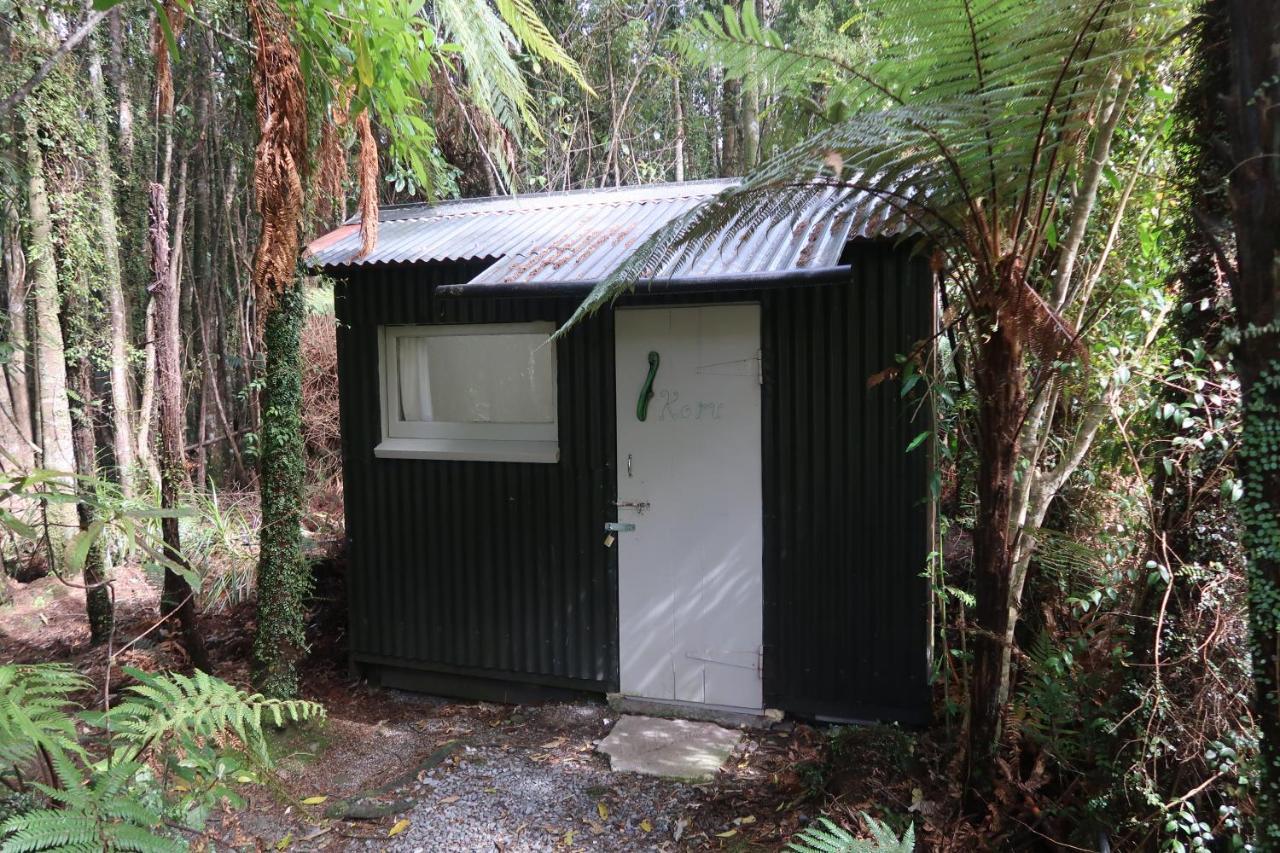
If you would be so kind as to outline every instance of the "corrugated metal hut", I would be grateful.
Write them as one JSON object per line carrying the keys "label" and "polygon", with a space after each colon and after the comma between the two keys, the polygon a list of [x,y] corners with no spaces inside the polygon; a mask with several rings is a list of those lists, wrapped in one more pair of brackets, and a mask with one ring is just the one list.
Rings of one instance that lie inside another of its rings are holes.
{"label": "corrugated metal hut", "polygon": [[869,386],[867,380],[932,332],[935,315],[929,264],[901,241],[905,223],[875,201],[852,198],[838,216],[805,217],[747,234],[739,233],[659,274],[552,345],[546,340],[592,286],[656,228],[727,186],[713,181],[447,202],[383,210],[376,250],[358,261],[359,227],[351,223],[312,243],[310,261],[335,278],[353,664],[384,684],[478,698],[519,700],[582,690],[686,707],[687,712],[782,709],[805,717],[923,722],[928,713],[929,601],[924,572],[932,534],[925,452],[905,448],[928,424],[929,412],[901,400],[896,382]]}

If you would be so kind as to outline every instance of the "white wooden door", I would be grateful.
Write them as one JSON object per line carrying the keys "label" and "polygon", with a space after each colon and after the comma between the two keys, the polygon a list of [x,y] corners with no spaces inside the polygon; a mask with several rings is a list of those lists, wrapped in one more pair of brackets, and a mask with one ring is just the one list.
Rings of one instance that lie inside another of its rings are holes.
{"label": "white wooden door", "polygon": [[[619,556],[620,684],[624,696],[752,710],[761,709],[762,555],[760,312],[758,304],[621,309],[616,314],[616,372],[619,523],[636,527],[616,533]],[[650,369],[650,353],[657,353],[657,365],[645,419],[640,418],[636,406]]]}

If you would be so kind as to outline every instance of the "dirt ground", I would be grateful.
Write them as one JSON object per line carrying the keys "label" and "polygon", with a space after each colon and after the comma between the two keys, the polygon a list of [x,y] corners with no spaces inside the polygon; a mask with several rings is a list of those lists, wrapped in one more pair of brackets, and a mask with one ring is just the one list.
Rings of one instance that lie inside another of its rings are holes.
{"label": "dirt ground", "polygon": [[[696,785],[609,771],[607,758],[594,750],[615,717],[599,702],[518,706],[463,702],[378,688],[352,679],[345,664],[340,565],[321,566],[309,633],[313,649],[303,674],[304,695],[325,704],[329,718],[322,724],[289,731],[276,743],[276,768],[268,784],[243,787],[247,808],[217,816],[204,836],[192,839],[195,848],[251,850],[441,849],[510,851],[578,848],[606,850],[777,849],[821,810],[847,819],[863,808],[882,805],[905,815],[922,797],[892,766],[880,770],[870,763],[835,796],[825,790],[830,737],[807,726],[787,723],[769,732],[746,732],[740,748],[711,783]],[[89,647],[81,592],[48,577],[23,585],[6,579],[0,606],[0,661],[68,661],[100,685],[106,671],[107,649]],[[180,646],[156,630],[130,643],[152,625],[158,595],[140,571],[123,567],[114,574],[118,623],[113,649],[116,664],[152,670],[187,666]],[[253,608],[241,609],[202,616],[202,627],[218,676],[247,686]],[[113,691],[124,675],[112,667]]]}

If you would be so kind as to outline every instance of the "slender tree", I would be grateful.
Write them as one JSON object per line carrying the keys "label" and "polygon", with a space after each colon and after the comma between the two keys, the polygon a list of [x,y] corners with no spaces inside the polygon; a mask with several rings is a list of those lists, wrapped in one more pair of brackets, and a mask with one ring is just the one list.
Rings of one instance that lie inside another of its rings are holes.
{"label": "slender tree", "polygon": [[[185,464],[180,341],[177,283],[169,267],[168,215],[164,187],[154,182],[150,188],[150,240],[153,277],[150,287],[155,306],[156,364],[158,405],[161,508],[178,510],[187,479]],[[182,553],[178,517],[170,512],[161,519],[166,558],[171,565],[165,568],[161,607],[162,616],[178,623],[186,650],[194,665],[201,670],[210,671],[210,663],[198,624],[195,597],[186,575],[189,571]]]}

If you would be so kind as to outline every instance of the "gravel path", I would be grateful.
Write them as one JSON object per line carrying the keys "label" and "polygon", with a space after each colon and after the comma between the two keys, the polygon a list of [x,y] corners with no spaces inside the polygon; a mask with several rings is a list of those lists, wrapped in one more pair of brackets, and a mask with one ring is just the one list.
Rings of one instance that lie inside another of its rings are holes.
{"label": "gravel path", "polygon": [[362,687],[335,691],[324,733],[302,730],[277,766],[275,789],[257,789],[248,808],[218,817],[208,838],[214,850],[287,850],[291,853],[380,850],[428,853],[439,851],[538,851],[561,850],[666,851],[697,849],[775,849],[804,816],[785,807],[800,791],[794,771],[796,740],[786,733],[749,733],[712,782],[699,785],[610,770],[607,757],[596,752],[596,743],[610,732],[616,716],[603,704],[591,702],[522,706],[452,702],[430,697]]}
{"label": "gravel path", "polygon": [[[594,753],[595,742],[608,732],[612,720],[606,708],[592,705],[553,705],[529,709],[462,740],[464,746],[441,766],[423,773],[404,792],[419,803],[403,816],[410,824],[390,840],[390,849],[401,851],[535,851],[572,848],[592,850],[663,850],[677,847],[701,793],[695,786],[627,773],[610,773],[607,757]],[[369,841],[365,845],[385,850],[387,841]]]}

